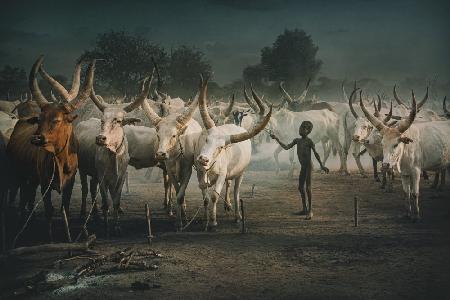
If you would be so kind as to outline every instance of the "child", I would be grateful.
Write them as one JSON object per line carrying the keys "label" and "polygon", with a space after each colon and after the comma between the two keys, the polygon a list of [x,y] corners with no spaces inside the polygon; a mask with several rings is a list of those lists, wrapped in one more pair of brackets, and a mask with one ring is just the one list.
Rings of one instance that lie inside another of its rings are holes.
{"label": "child", "polygon": [[[299,178],[299,193],[300,191],[303,207],[303,211],[299,211],[299,215],[307,215],[306,219],[309,220],[313,217],[312,208],[311,183],[312,168],[311,149],[319,163],[321,168],[325,173],[329,173],[329,168],[324,167],[312,141],[308,136],[311,132],[313,128],[313,124],[309,121],[303,121],[299,129],[299,133],[302,138],[297,138],[287,145],[283,144],[273,133],[270,133],[270,137],[276,140],[280,144],[283,149],[287,150],[291,148],[295,145],[297,145],[297,153],[301,168]],[[305,194],[305,182],[306,184],[306,192],[309,200],[306,203]]]}

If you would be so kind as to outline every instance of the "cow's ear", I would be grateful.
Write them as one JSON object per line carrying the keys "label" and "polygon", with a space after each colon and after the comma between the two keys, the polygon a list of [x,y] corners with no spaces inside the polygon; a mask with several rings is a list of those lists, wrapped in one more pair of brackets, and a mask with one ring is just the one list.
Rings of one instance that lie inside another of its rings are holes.
{"label": "cow's ear", "polygon": [[73,114],[67,114],[66,113],[65,118],[68,123],[72,123],[78,116],[79,115]]}
{"label": "cow's ear", "polygon": [[124,118],[122,123],[124,126],[127,125],[136,125],[136,123],[142,122],[142,120],[138,118],[134,118],[130,117],[132,118]]}
{"label": "cow's ear", "polygon": [[26,121],[27,123],[32,124],[37,124],[39,122],[39,118],[38,116],[34,116],[34,117],[27,118]]}
{"label": "cow's ear", "polygon": [[399,141],[405,144],[408,144],[413,142],[414,141],[410,138],[405,136],[401,136],[399,140],[401,140]]}

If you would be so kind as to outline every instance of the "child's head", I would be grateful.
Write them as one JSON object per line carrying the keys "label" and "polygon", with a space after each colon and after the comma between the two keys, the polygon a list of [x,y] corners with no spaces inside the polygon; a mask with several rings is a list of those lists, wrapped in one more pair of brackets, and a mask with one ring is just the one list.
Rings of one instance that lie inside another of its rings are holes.
{"label": "child's head", "polygon": [[309,121],[303,121],[300,126],[299,129],[299,133],[302,137],[306,136],[311,132],[313,128],[313,124]]}

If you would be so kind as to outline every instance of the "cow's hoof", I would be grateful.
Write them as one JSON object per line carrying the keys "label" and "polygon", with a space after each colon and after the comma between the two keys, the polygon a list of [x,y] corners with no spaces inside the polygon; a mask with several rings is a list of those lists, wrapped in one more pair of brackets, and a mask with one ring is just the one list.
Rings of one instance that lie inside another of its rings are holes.
{"label": "cow's hoof", "polygon": [[208,227],[207,231],[210,232],[217,232],[217,225],[211,226],[212,225],[208,226]]}
{"label": "cow's hoof", "polygon": [[231,203],[224,202],[224,210],[228,212],[232,210],[232,208]]}

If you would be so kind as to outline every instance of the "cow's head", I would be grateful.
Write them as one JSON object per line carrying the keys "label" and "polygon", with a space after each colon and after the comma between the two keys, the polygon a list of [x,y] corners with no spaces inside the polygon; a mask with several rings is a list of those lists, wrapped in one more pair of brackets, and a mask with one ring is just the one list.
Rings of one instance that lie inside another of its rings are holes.
{"label": "cow's head", "polygon": [[[67,144],[72,133],[72,122],[78,115],[71,114],[84,103],[89,96],[92,89],[95,66],[95,60],[91,62],[86,72],[86,77],[84,85],[79,93],[81,64],[79,62],[76,67],[71,91],[67,92],[64,87],[49,75],[45,71],[42,67],[43,56],[40,56],[33,66],[29,76],[29,86],[34,99],[41,110],[39,115],[28,118],[27,121],[32,124],[38,124],[37,130],[31,138],[31,143],[37,146],[41,146],[49,152],[57,153],[63,150]],[[47,101],[40,90],[36,76],[38,71],[61,96],[63,101],[62,103],[51,103]]]}
{"label": "cow's head", "polygon": [[228,104],[224,110],[223,106],[219,104],[210,110],[210,113],[216,124],[222,125],[228,123],[229,123],[230,117],[232,114],[233,107],[235,102],[235,94],[233,94]]}
{"label": "cow's head", "polygon": [[164,161],[171,158],[172,155],[179,155],[178,151],[172,151],[178,149],[179,137],[184,134],[190,123],[191,122],[195,122],[192,117],[198,105],[198,94],[188,107],[186,107],[182,113],[173,112],[161,117],[155,112],[147,101],[142,101],[142,107],[150,122],[156,129],[159,143],[155,158],[159,161]]}
{"label": "cow's head", "polygon": [[107,104],[100,95],[96,95],[92,88],[91,99],[98,108],[102,112],[100,133],[96,137],[95,143],[99,146],[104,147],[114,153],[116,153],[121,150],[125,139],[125,134],[123,128],[126,125],[134,125],[142,120],[132,117],[126,117],[127,113],[129,113],[140,106],[147,96],[150,90],[150,86],[153,79],[153,76],[145,78],[141,93],[136,97],[134,101],[128,104]]}
{"label": "cow's head", "polygon": [[245,132],[238,134],[228,135],[224,135],[215,124],[208,112],[206,96],[207,90],[207,80],[202,81],[199,94],[199,109],[206,131],[201,135],[204,140],[204,143],[197,158],[198,163],[205,169],[209,169],[218,158],[226,147],[232,144],[241,142],[251,138],[265,128],[270,119],[272,111],[272,107],[270,107],[268,114],[264,116],[264,109],[260,109],[259,113],[261,117],[255,126],[249,132]]}
{"label": "cow's head", "polygon": [[[358,89],[354,89],[349,99],[349,106],[351,111],[353,115],[356,118],[355,123],[355,127],[353,132],[352,139],[355,142],[359,142],[363,143],[368,137],[371,133],[374,128],[372,124],[364,117],[360,117],[353,108],[352,104],[355,93]],[[378,96],[378,103],[373,102],[374,108],[374,116],[379,119],[381,116],[380,112],[382,104],[381,97]],[[392,116],[392,104],[391,102],[390,112],[386,116],[383,121],[384,124],[389,121]],[[360,89],[360,100],[362,100],[362,92]]]}
{"label": "cow's head", "polygon": [[399,167],[399,163],[402,157],[405,145],[414,141],[405,135],[404,136],[405,131],[409,129],[416,116],[417,108],[414,92],[412,92],[412,107],[408,117],[399,122],[398,126],[394,127],[390,127],[383,123],[383,122],[367,111],[361,99],[360,100],[360,106],[367,118],[371,123],[379,132],[382,136],[381,143],[383,150],[383,168]]}

